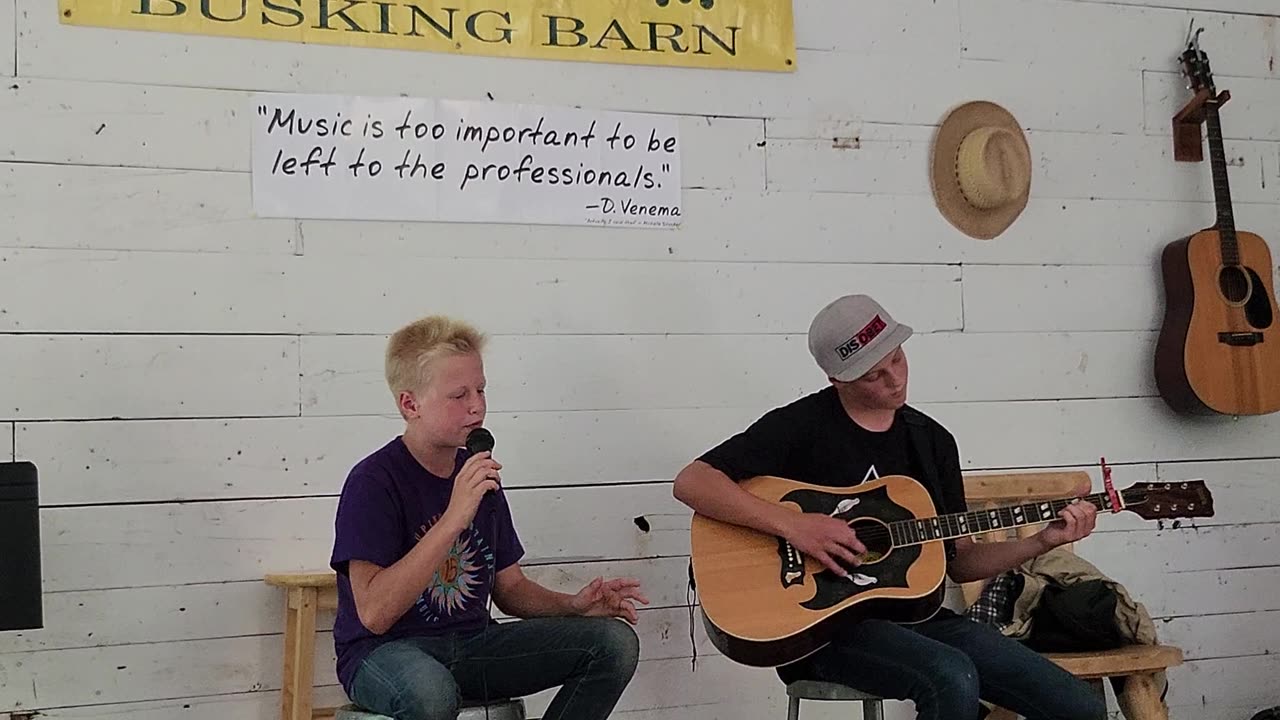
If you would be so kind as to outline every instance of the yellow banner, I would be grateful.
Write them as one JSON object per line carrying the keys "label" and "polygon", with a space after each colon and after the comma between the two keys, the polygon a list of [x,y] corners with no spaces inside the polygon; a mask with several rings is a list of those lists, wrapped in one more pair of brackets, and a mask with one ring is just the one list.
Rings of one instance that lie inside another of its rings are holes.
{"label": "yellow banner", "polygon": [[792,0],[59,0],[60,19],[66,24],[308,43],[509,57],[740,70],[791,71],[795,66]]}

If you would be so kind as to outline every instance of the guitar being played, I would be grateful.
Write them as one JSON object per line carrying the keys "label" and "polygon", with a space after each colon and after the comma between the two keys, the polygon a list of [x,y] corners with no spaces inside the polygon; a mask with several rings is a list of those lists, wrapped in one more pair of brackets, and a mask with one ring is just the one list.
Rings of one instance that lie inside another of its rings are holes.
{"label": "guitar being played", "polygon": [[[885,698],[913,700],[920,720],[977,720],[980,697],[1032,720],[1094,720],[1105,715],[1105,707],[1088,684],[1017,641],[940,606],[945,576],[958,583],[993,577],[1055,547],[1081,539],[1092,531],[1098,509],[1151,507],[1155,489],[1136,487],[1117,494],[1003,509],[993,514],[967,512],[956,439],[940,423],[907,404],[907,360],[902,345],[913,333],[866,295],[849,295],[832,302],[816,315],[809,332],[809,350],[831,385],[767,413],[684,468],[675,479],[674,495],[695,511],[691,535],[693,575],[711,640],[727,657],[746,665],[775,667],[784,681],[815,679],[835,682]],[[974,542],[970,534],[1025,522],[1046,523],[1034,536],[1006,542]]]}
{"label": "guitar being played", "polygon": [[862,616],[916,623],[931,618],[942,608],[946,562],[942,543],[994,531],[1049,523],[1037,538],[1049,549],[1082,534],[1082,526],[1093,527],[1092,514],[1077,505],[1082,501],[1105,512],[1129,511],[1147,520],[1213,516],[1213,500],[1202,480],[1173,483],[1137,483],[1119,492],[1110,486],[1102,493],[938,515],[924,485],[908,476],[889,476],[847,488],[830,488],[772,476],[759,476],[741,481],[740,486],[757,498],[801,512],[835,519],[852,527],[865,551],[849,563],[821,561],[798,550],[789,540],[695,515],[691,540],[695,573],[710,639],[725,655],[749,665],[779,665],[798,660],[821,648],[835,634],[831,626]]}

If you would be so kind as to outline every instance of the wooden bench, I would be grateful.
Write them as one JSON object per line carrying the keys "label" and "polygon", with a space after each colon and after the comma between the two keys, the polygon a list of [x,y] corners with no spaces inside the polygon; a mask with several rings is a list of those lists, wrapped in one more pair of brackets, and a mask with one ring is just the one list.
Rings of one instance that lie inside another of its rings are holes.
{"label": "wooden bench", "polygon": [[[265,576],[266,583],[283,589],[286,603],[281,703],[283,720],[333,720],[337,707],[313,707],[314,664],[317,615],[320,610],[335,610],[337,605],[336,575],[328,569],[322,571],[272,573]],[[1091,680],[1100,691],[1103,677],[1126,677],[1124,692],[1130,712],[1127,720],[1167,720],[1167,710],[1152,674],[1182,663],[1182,653],[1177,647],[1136,645],[1116,650],[1084,653],[1046,654],[1053,661],[1079,677]],[[1090,476],[1083,471],[965,475],[966,498],[971,509],[1087,494],[1091,488]],[[985,582],[979,581],[961,586],[965,604],[971,604],[981,592]],[[1001,709],[988,720],[1009,720],[1013,715]],[[1038,532],[1040,525],[1018,530],[1024,536]],[[998,532],[993,531],[977,541],[998,539]]]}
{"label": "wooden bench", "polygon": [[[1044,653],[1047,657],[1076,676],[1089,680],[1101,694],[1103,678],[1125,677],[1123,693],[1127,720],[1168,720],[1168,709],[1161,697],[1164,688],[1156,686],[1155,674],[1182,663],[1183,655],[1179,648],[1165,645],[1133,645],[1114,650],[1074,653]],[[1091,493],[1091,478],[1084,471],[1060,472],[966,475],[965,480],[966,500],[971,510]],[[996,531],[974,538],[978,542],[1004,539],[1012,536],[1027,537],[1039,531],[1044,526],[1030,526],[1008,532]],[[970,605],[980,596],[986,581],[977,581],[961,585],[965,605]],[[1008,710],[998,709],[987,720],[1010,720],[1016,716]],[[1106,517],[1101,517],[1098,524],[1106,523]]]}

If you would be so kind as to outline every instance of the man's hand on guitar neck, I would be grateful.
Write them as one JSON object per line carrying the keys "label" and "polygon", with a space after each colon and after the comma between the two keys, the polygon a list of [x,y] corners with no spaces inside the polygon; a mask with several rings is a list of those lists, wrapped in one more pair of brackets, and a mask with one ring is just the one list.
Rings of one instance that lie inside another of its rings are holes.
{"label": "man's hand on guitar neck", "polygon": [[849,574],[848,566],[842,567],[838,560],[855,567],[861,564],[861,556],[867,552],[866,547],[858,539],[854,530],[844,521],[819,513],[801,513],[790,519],[784,530],[784,537],[799,551],[816,559],[833,572],[843,577]]}
{"label": "man's hand on guitar neck", "polygon": [[1060,519],[1054,521],[1034,536],[1043,543],[1045,552],[1062,545],[1080,540],[1087,536],[1093,531],[1096,522],[1097,508],[1087,501],[1077,500],[1066,507],[1059,513]]}
{"label": "man's hand on guitar neck", "polygon": [[1096,520],[1097,508],[1087,501],[1076,501],[1059,512],[1060,519],[1054,521],[1039,532],[1029,537],[1000,542],[976,543],[969,537],[961,538],[956,541],[957,557],[948,565],[948,574],[954,582],[961,583],[990,578],[1015,567],[1056,547],[1082,539],[1092,532]]}

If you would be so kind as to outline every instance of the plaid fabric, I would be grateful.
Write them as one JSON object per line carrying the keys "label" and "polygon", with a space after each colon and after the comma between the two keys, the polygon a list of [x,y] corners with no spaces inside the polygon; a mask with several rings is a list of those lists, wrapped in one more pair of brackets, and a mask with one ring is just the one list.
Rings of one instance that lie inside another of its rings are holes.
{"label": "plaid fabric", "polygon": [[1015,600],[1022,589],[1021,578],[1011,571],[997,576],[989,581],[976,601],[966,610],[965,615],[975,621],[993,625],[1001,631],[1011,623]]}

